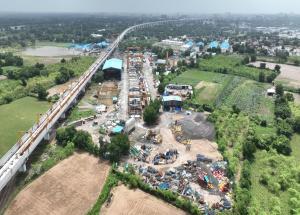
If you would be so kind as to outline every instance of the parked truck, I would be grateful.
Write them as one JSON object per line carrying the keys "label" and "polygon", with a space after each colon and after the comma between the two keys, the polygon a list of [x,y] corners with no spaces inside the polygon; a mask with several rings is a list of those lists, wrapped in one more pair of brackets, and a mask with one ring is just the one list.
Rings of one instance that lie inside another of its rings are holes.
{"label": "parked truck", "polygon": [[125,133],[129,134],[131,132],[135,129],[135,119],[133,118],[128,119],[125,123],[125,130],[124,128]]}

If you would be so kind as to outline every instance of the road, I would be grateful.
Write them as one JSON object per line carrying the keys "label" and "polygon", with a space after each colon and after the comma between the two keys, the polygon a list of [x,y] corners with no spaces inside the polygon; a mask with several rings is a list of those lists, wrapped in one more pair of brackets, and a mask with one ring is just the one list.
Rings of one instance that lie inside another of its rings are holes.
{"label": "road", "polygon": [[143,67],[144,77],[147,83],[149,88],[149,92],[151,96],[151,99],[154,100],[157,96],[157,89],[155,88],[154,77],[152,70],[152,67],[150,66],[150,62],[148,58],[147,57],[146,55],[146,62],[145,62]]}
{"label": "road", "polygon": [[122,79],[120,85],[119,103],[120,107],[119,112],[119,118],[123,120],[127,120],[128,114],[128,78],[127,63],[127,59],[128,58],[124,57],[124,67],[122,77],[121,75]]}

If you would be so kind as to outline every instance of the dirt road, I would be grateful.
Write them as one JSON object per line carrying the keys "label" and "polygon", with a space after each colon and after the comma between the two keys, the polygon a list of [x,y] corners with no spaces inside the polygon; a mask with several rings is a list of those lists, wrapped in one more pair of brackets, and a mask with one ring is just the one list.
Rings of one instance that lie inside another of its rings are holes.
{"label": "dirt road", "polygon": [[145,78],[149,88],[149,91],[151,95],[151,99],[154,100],[157,96],[157,91],[154,85],[154,77],[152,71],[152,66],[151,68],[150,63],[148,59],[146,59],[146,64],[145,62],[143,68],[144,76]]}
{"label": "dirt road", "polygon": [[124,70],[122,73],[122,79],[120,83],[120,88],[119,103],[120,103],[119,116],[120,119],[127,120],[128,114],[128,79],[127,62],[127,58],[124,58]]}
{"label": "dirt road", "polygon": [[107,163],[100,162],[99,159],[86,153],[75,153],[74,155],[64,160],[31,183],[17,195],[5,213],[7,215],[43,215],[47,214],[56,215],[79,215],[86,214],[89,209],[93,206],[101,190],[109,171],[110,167]]}
{"label": "dirt road", "polygon": [[112,203],[107,207],[104,205],[101,210],[101,214],[106,215],[165,215],[185,215],[185,212],[171,205],[160,200],[155,197],[143,192],[143,191],[137,189],[135,190],[130,190],[123,185],[121,185],[114,189],[113,194]]}

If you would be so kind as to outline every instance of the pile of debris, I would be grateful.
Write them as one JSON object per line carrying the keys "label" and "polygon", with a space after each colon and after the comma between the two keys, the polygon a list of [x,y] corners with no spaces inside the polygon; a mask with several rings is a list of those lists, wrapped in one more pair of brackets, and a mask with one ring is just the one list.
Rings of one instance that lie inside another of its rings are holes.
{"label": "pile of debris", "polygon": [[168,150],[164,153],[158,153],[158,154],[154,156],[153,163],[155,165],[160,165],[165,164],[174,163],[178,157],[179,154],[177,150],[175,149],[171,149],[169,150]]}
{"label": "pile of debris", "polygon": [[[200,161],[190,161],[176,168],[171,168],[165,172],[156,170],[156,169],[150,166],[135,166],[136,171],[143,177],[144,182],[148,184],[153,188],[158,188],[164,190],[170,190],[179,194],[199,204],[200,208],[204,208],[207,203],[204,197],[206,193],[220,196],[221,201],[213,205],[215,208],[222,209],[227,209],[231,208],[230,196],[231,186],[229,179],[226,176],[226,171],[227,163],[222,161],[218,162],[210,163],[208,159],[204,162]],[[166,155],[159,154],[157,158],[159,160]]]}
{"label": "pile of debris", "polygon": [[154,130],[149,129],[149,131],[148,129],[143,137],[144,140],[150,141],[150,143],[157,144],[161,144],[162,142],[162,135],[158,132]]}
{"label": "pile of debris", "polygon": [[176,141],[185,145],[189,145],[191,144],[191,140],[185,137],[184,136],[182,130],[182,126],[177,123],[177,122],[176,120],[174,124],[171,124],[171,130],[173,134],[175,137]]}
{"label": "pile of debris", "polygon": [[150,163],[150,159],[149,156],[152,150],[152,147],[148,145],[142,145],[141,147],[137,146],[134,146],[130,148],[130,156],[135,159],[133,160],[141,161],[146,163]]}

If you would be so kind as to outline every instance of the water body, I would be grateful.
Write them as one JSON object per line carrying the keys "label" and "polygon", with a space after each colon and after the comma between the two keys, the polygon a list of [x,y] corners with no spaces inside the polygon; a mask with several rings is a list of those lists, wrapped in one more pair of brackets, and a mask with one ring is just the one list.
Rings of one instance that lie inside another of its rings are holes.
{"label": "water body", "polygon": [[27,48],[21,53],[24,55],[30,56],[45,57],[52,57],[67,56],[71,56],[80,55],[82,52],[76,50],[63,47],[47,46],[42,46],[44,47]]}

